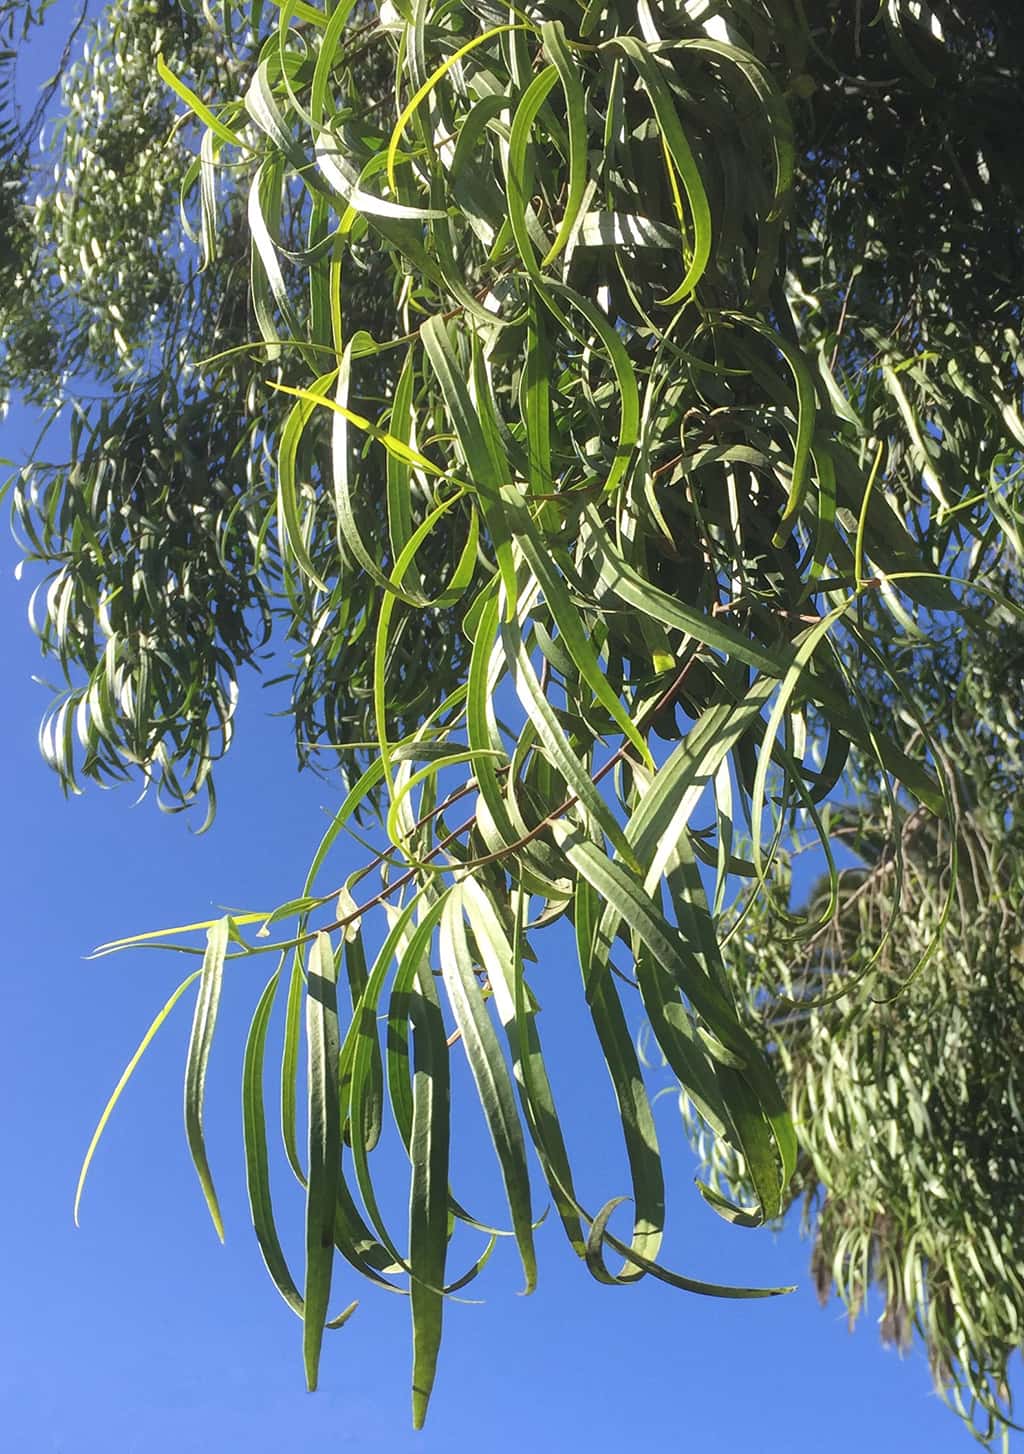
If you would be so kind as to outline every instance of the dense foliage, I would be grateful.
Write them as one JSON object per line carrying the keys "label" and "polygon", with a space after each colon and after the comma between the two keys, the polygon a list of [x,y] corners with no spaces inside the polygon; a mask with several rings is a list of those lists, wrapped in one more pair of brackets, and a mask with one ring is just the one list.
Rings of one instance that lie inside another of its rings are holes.
{"label": "dense foliage", "polygon": [[[187,1135],[216,1225],[220,1219],[202,1138],[202,1093],[226,957],[280,954],[255,1011],[244,1062],[245,1142],[254,1224],[271,1277],[303,1322],[307,1378],[314,1384],[336,1250],[371,1282],[407,1286],[413,1312],[413,1417],[422,1421],[434,1375],[445,1295],[481,1269],[490,1245],[452,1280],[448,1255],[478,1223],[449,1185],[451,1057],[465,1055],[494,1147],[528,1289],[536,1278],[528,1140],[571,1246],[604,1282],[652,1276],[714,1295],[757,1295],[683,1278],[658,1263],[666,1212],[660,1151],[633,1031],[642,1023],[750,1198],[742,1207],[707,1196],[729,1218],[754,1225],[781,1214],[799,1163],[794,1125],[774,1075],[796,1064],[764,1030],[764,1015],[793,1014],[774,956],[739,955],[748,926],[784,927],[809,969],[877,981],[888,945],[927,970],[951,926],[963,861],[999,818],[978,824],[946,713],[960,677],[941,681],[941,646],[957,628],[986,643],[1015,628],[1019,537],[1021,166],[1007,143],[1022,112],[1021,23],[1015,5],[550,0],[522,9],[479,0],[188,11],[121,0],[67,78],[57,178],[20,234],[25,278],[59,298],[5,320],[8,378],[39,393],[53,383],[30,349],[33,327],[55,326],[66,346],[57,386],[92,368],[109,395],[78,412],[67,466],[30,465],[13,496],[29,554],[52,571],[39,604],[40,634],[69,677],[43,738],[65,783],[140,769],[176,807],[192,801],[230,733],[239,672],[277,621],[296,646],[287,667],[299,740],[334,743],[351,786],[302,887],[269,921],[241,914],[209,926],[198,972],[199,992],[186,1073]],[[545,1068],[532,966],[556,921],[572,924],[581,974],[580,1016],[593,1027],[616,1097],[628,1175],[601,1206],[580,1199]],[[272,1006],[287,991],[281,1101],[287,1158],[307,1190],[307,1263],[301,1290],[288,1268],[273,1218],[265,1119],[264,1060]],[[877,803],[854,846],[883,841],[859,900],[833,865],[827,805],[861,786]],[[321,891],[332,844],[359,817],[377,817],[381,855],[350,883]],[[378,1194],[385,1103],[409,1161],[409,1229],[400,1235]],[[811,836],[827,856],[827,882],[803,917],[789,910],[787,843]],[[979,1355],[998,1379],[1009,1325],[967,1344],[956,1298],[944,1371]],[[182,109],[148,192],[101,185],[166,134]],[[931,920],[900,913],[911,861],[934,901]],[[309,1149],[301,1156],[295,1103],[305,1010]],[[176,176],[205,267],[178,251]],[[806,1168],[828,1118],[807,1119],[797,1105]],[[891,847],[931,814],[925,857]],[[828,1252],[840,1281],[850,1264],[838,1222]],[[629,1189],[633,1228],[614,1234],[608,1222]],[[356,883],[379,869],[381,889],[357,904]],[[337,977],[347,978],[352,1013],[338,1013]],[[842,939],[819,959],[827,925]]]}
{"label": "dense foliage", "polygon": [[[117,781],[140,766],[168,808],[187,806],[205,786],[212,795],[212,766],[230,742],[241,667],[256,666],[276,615],[295,646],[289,679],[300,756],[323,735],[330,743],[368,737],[368,688],[358,669],[339,670],[341,646],[373,604],[362,581],[350,578],[344,608],[302,612],[281,582],[275,535],[266,528],[275,488],[266,466],[286,413],[270,399],[255,407],[249,342],[253,335],[244,188],[229,171],[223,180],[219,231],[200,236],[199,210],[188,197],[191,138],[176,119],[176,96],[156,70],[159,56],[213,94],[240,84],[257,42],[250,28],[226,18],[221,30],[191,11],[149,0],[118,0],[86,32],[80,56],[64,59],[60,115],[47,126],[41,163],[30,166],[29,122],[21,118],[6,224],[12,247],[0,260],[0,395],[16,387],[30,400],[71,413],[70,459],[53,462],[44,443],[15,494],[18,527],[28,555],[51,568],[34,615],[43,645],[66,679],[41,725],[41,747],[69,790],[77,791],[80,777]],[[355,321],[390,308],[390,280],[368,269],[348,302]],[[318,446],[310,437],[302,458],[310,466]],[[440,671],[438,646],[423,657]],[[328,540],[309,544],[314,553],[333,550]]]}
{"label": "dense foliage", "polygon": [[[1010,1419],[1010,1362],[1020,1346],[1023,1297],[1019,1205],[1024,1174],[1019,1145],[1022,1087],[1015,1051],[1024,1023],[1024,945],[1018,908],[1024,900],[1022,713],[1024,709],[1024,657],[1019,621],[1001,609],[989,617],[984,638],[933,638],[926,653],[906,646],[902,668],[913,676],[918,704],[942,734],[944,754],[956,773],[959,809],[955,832],[904,802],[880,800],[869,774],[858,798],[835,812],[829,827],[858,860],[840,874],[838,899],[830,904],[827,884],[819,886],[796,921],[784,901],[751,895],[724,926],[726,968],[736,993],[747,1004],[786,1086],[801,1145],[801,1163],[788,1194],[813,1234],[812,1271],[823,1302],[834,1286],[854,1321],[878,1283],[883,1338],[905,1349],[917,1329],[925,1341],[937,1384],[987,1439]],[[706,1155],[712,1186],[733,1196],[748,1194],[742,1163],[686,1105],[687,1122]],[[794,841],[780,873],[780,890],[799,870],[800,845]]]}

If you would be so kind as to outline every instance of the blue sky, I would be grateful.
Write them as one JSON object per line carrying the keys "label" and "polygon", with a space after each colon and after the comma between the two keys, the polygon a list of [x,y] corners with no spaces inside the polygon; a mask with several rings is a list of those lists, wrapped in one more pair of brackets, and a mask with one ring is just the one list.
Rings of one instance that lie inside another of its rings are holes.
{"label": "blue sky", "polygon": [[[478,1284],[483,1306],[451,1306],[438,1384],[426,1433],[413,1435],[408,1422],[408,1314],[404,1301],[339,1279],[339,1299],[361,1296],[361,1307],[346,1329],[328,1336],[318,1394],[304,1393],[298,1324],[264,1274],[249,1224],[240,1141],[239,1074],[244,1028],[270,966],[258,961],[232,967],[207,1085],[209,1141],[229,1238],[216,1243],[183,1142],[180,1087],[190,1008],[184,1003],[147,1054],[100,1147],[76,1232],[70,1212],[79,1162],[105,1098],[144,1029],[184,971],[174,956],[149,952],[84,961],[91,946],[122,934],[214,916],[221,908],[270,907],[295,893],[338,792],[295,770],[288,730],[253,675],[244,679],[238,742],[219,775],[220,814],[204,838],[125,789],[65,801],[38,754],[34,732],[47,693],[31,680],[43,668],[25,617],[29,584],[14,579],[17,550],[5,531],[0,549],[0,628],[5,666],[3,796],[7,811],[6,951],[0,1008],[7,1041],[0,1071],[7,1192],[0,1204],[0,1236],[8,1254],[0,1332],[0,1421],[11,1449],[85,1454],[235,1449],[261,1454],[327,1437],[340,1447],[394,1451],[557,1449],[579,1437],[594,1451],[689,1440],[782,1454],[792,1448],[966,1451],[974,1441],[933,1395],[924,1358],[884,1351],[869,1316],[851,1336],[838,1303],[819,1311],[806,1276],[808,1248],[791,1228],[782,1237],[728,1228],[703,1206],[690,1184],[695,1169],[670,1096],[658,1102],[660,1129],[671,1170],[673,1221],[665,1258],[672,1267],[713,1280],[800,1285],[793,1296],[760,1303],[726,1303],[692,1297],[655,1284],[608,1290],[593,1282],[550,1224],[540,1231],[541,1287],[529,1300],[518,1296],[515,1257],[501,1248]],[[606,1143],[610,1091],[573,997],[550,988],[575,982],[570,948],[555,935],[535,971],[557,1019],[556,1089],[595,1200],[627,1189],[618,1146]],[[498,1217],[484,1143],[469,1126],[456,1171]],[[16,459],[31,441],[31,420],[16,410],[3,428],[0,451]],[[302,1207],[280,1180],[282,1215],[294,1254]],[[358,861],[347,849],[332,864],[337,883]]]}
{"label": "blue sky", "polygon": [[[110,1126],[95,1163],[76,1231],[70,1211],[78,1167],[101,1106],[149,1020],[185,971],[174,956],[146,952],[86,962],[89,948],[114,936],[215,915],[222,908],[267,908],[299,891],[315,843],[340,795],[322,782],[297,776],[287,729],[252,675],[244,679],[238,743],[219,774],[219,816],[204,838],[126,789],[66,801],[38,754],[34,733],[47,693],[30,679],[44,669],[25,619],[29,584],[15,580],[16,545],[0,533],[0,654],[4,667],[2,790],[6,808],[5,971],[0,979],[2,1154],[7,1176],[0,1221],[6,1264],[0,1319],[0,1423],[6,1447],[29,1454],[165,1454],[211,1449],[266,1454],[330,1439],[331,1448],[485,1454],[526,1447],[544,1454],[578,1441],[595,1454],[637,1446],[788,1450],[968,1451],[974,1441],[933,1394],[925,1359],[883,1351],[870,1314],[851,1336],[838,1303],[819,1311],[807,1275],[808,1249],[792,1227],[782,1236],[727,1228],[703,1205],[690,1184],[695,1170],[671,1096],[658,1101],[659,1125],[671,1174],[672,1221],[665,1261],[697,1277],[764,1284],[799,1283],[793,1296],[755,1304],[701,1300],[649,1282],[618,1290],[598,1286],[571,1255],[553,1222],[539,1230],[540,1286],[533,1298],[519,1298],[514,1253],[502,1248],[470,1292],[485,1303],[450,1306],[440,1372],[426,1432],[409,1428],[407,1304],[339,1275],[337,1307],[358,1295],[362,1306],[344,1330],[327,1336],[318,1394],[304,1392],[299,1324],[275,1294],[258,1256],[246,1206],[240,1134],[239,1079],[243,1033],[270,964],[232,965],[208,1079],[208,1139],[228,1234],[224,1248],[215,1240],[184,1145],[180,1081],[191,1010],[184,1002],[150,1050]],[[553,936],[535,973],[551,998],[550,1056],[583,1178],[605,1197],[627,1189],[618,1146],[607,1144],[609,1088],[566,986],[576,972],[566,940]],[[455,1170],[486,1211],[500,1216],[483,1139],[467,1124]],[[20,460],[34,433],[33,420],[16,409],[0,431],[0,454]],[[301,1203],[278,1178],[285,1242],[296,1263]],[[336,883],[359,861],[347,849],[333,861]]]}
{"label": "blue sky", "polygon": [[[966,1451],[974,1442],[932,1393],[926,1363],[882,1350],[870,1315],[851,1336],[838,1303],[820,1311],[806,1276],[808,1248],[792,1230],[781,1236],[729,1228],[703,1206],[690,1184],[694,1169],[670,1096],[658,1102],[661,1135],[672,1170],[673,1225],[665,1260],[684,1271],[721,1280],[800,1284],[792,1296],[756,1304],[698,1299],[655,1284],[613,1290],[596,1285],[547,1223],[539,1233],[540,1287],[521,1299],[512,1249],[501,1249],[477,1285],[483,1306],[451,1306],[437,1389],[425,1433],[414,1436],[408,1425],[408,1315],[404,1300],[361,1289],[339,1274],[339,1299],[362,1298],[347,1328],[328,1336],[318,1394],[304,1393],[298,1322],[278,1298],[262,1268],[249,1224],[240,1141],[239,1074],[244,1023],[263,983],[263,968],[234,967],[207,1081],[209,1140],[228,1232],[224,1248],[216,1242],[185,1150],[179,1089],[190,1011],[184,1004],[146,1056],[102,1143],[75,1231],[70,1211],[78,1165],[100,1108],[144,1028],[182,974],[174,956],[141,953],[84,962],[88,948],[114,935],[282,900],[299,885],[332,790],[294,773],[285,724],[267,717],[258,686],[245,693],[238,747],[221,772],[219,819],[203,839],[123,789],[66,802],[37,754],[34,728],[44,693],[29,680],[40,662],[24,619],[26,587],[13,580],[14,547],[4,538],[0,597],[5,668],[3,798],[7,808],[6,965],[2,986],[5,1197],[0,1202],[0,1234],[8,1254],[0,1328],[0,1422],[11,1450],[172,1454],[210,1448],[267,1454],[324,1438],[361,1451],[554,1450],[581,1438],[593,1452],[676,1442],[783,1453],[793,1449]],[[559,1045],[559,1093],[584,1173],[615,1190],[619,1148],[604,1143],[606,1080],[581,1033]],[[537,967],[538,978],[575,972],[567,956],[555,953]],[[302,1210],[280,1181],[282,1217],[295,1232]],[[4,427],[3,452],[14,452],[18,420]],[[474,1187],[479,1177],[463,1152],[459,1173]]]}

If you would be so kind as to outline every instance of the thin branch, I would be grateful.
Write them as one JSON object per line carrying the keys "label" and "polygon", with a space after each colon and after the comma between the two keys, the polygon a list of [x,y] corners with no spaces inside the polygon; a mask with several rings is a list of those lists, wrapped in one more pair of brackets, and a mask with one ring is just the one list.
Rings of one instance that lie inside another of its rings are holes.
{"label": "thin branch", "polygon": [[[474,827],[478,818],[475,812],[443,838],[416,864],[352,912],[324,926],[323,932],[342,930],[416,880],[417,872]],[[472,869],[501,860],[527,846],[578,802],[578,795],[570,794],[561,804],[518,840],[492,853],[454,866],[464,870]],[[637,726],[641,732],[674,701],[697,657],[695,652],[682,666],[670,685],[642,715]],[[620,763],[629,758],[629,743],[623,743],[591,778],[596,786]],[[388,856],[384,853],[359,873],[353,882],[357,882]],[[453,795],[451,801],[468,793],[476,784],[472,779]],[[422,819],[423,824],[437,814],[441,809],[436,809]]]}
{"label": "thin branch", "polygon": [[19,130],[19,141],[26,146],[39,129],[46,112],[55,93],[62,81],[70,60],[75,41],[87,18],[90,0],[86,0],[72,27],[59,60],[56,71],[43,88],[34,108],[27,121]]}

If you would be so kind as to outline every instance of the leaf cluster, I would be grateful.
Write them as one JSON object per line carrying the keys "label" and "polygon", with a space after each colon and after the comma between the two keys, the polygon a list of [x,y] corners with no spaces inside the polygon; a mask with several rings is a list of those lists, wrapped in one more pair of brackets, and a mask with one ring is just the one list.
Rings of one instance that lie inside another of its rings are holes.
{"label": "leaf cluster", "polygon": [[[1019,1346],[1024,1293],[1018,1206],[1021,1188],[1019,1066],[1012,1051],[1024,1023],[1022,988],[1022,769],[1020,724],[1024,698],[1020,619],[998,605],[987,613],[984,631],[904,647],[903,672],[913,672],[914,695],[942,745],[944,760],[955,778],[958,813],[949,825],[872,791],[869,772],[860,797],[837,810],[832,827],[856,856],[857,866],[843,870],[836,899],[820,884],[796,919],[764,897],[750,898],[737,915],[725,955],[730,980],[761,1021],[761,1037],[783,1079],[803,1150],[788,1200],[804,1202],[804,1223],[813,1233],[812,1274],[823,1302],[834,1289],[855,1321],[875,1283],[882,1295],[881,1337],[903,1349],[920,1333],[938,1386],[986,1443],[1012,1426],[1010,1363]],[[706,1156],[713,1186],[742,1196],[747,1177],[741,1162],[721,1143],[710,1143],[690,1109],[686,1121]],[[868,676],[864,689],[880,717],[888,706]],[[998,584],[1013,592],[1016,570]],[[792,867],[785,863],[779,887],[785,890]]]}
{"label": "leaf cluster", "polygon": [[[714,1209],[748,1227],[779,1216],[797,1166],[798,1140],[748,984],[730,969],[741,914],[778,912],[782,847],[795,831],[817,839],[830,866],[821,923],[844,902],[825,805],[859,780],[877,783],[889,809],[946,815],[934,844],[953,861],[961,833],[951,741],[906,677],[906,654],[951,621],[984,631],[980,581],[1019,537],[1017,319],[997,297],[986,336],[973,315],[942,329],[955,297],[942,270],[896,269],[891,298],[853,287],[866,243],[843,220],[857,159],[844,141],[837,170],[813,180],[823,134],[855,73],[850,109],[862,116],[864,89],[916,95],[936,40],[957,77],[1005,66],[998,36],[915,2],[878,7],[869,43],[813,6],[601,0],[507,10],[491,1],[291,4],[253,20],[253,53],[217,92],[164,56],[156,63],[199,147],[184,171],[185,206],[210,260],[245,238],[253,337],[215,384],[223,436],[145,426],[183,461],[171,490],[104,445],[129,426],[89,434],[90,468],[15,494],[27,522],[43,514],[40,559],[70,540],[44,628],[69,669],[83,661],[91,684],[71,689],[54,762],[72,776],[71,698],[87,763],[101,776],[136,758],[147,773],[191,763],[180,802],[207,776],[237,661],[252,653],[251,610],[281,611],[300,653],[293,676],[297,719],[357,750],[347,792],[298,895],[278,908],[106,946],[207,938],[186,1076],[187,1138],[216,1224],[219,1219],[201,1133],[206,1063],[228,964],[264,952],[281,956],[254,1011],[244,1061],[245,1144],[253,1222],[272,1280],[302,1323],[307,1380],[314,1385],[337,1255],[367,1281],[407,1292],[413,1313],[413,1420],[423,1422],[436,1369],[445,1301],[483,1269],[498,1231],[511,1233],[531,1290],[538,1181],[578,1256],[602,1283],[649,1277],[721,1297],[773,1292],[696,1282],[661,1263],[667,1212],[659,1138],[634,1031],[645,1026],[681,1089],[746,1172],[743,1204],[706,1189]],[[623,1165],[596,1199],[579,1189],[542,1042],[542,945],[559,922],[573,935],[579,1015],[608,1069]],[[305,1194],[305,1276],[289,1272],[272,1201],[263,1071],[273,1008],[285,996],[279,1100],[286,1157]],[[453,1101],[468,1095],[483,1117],[508,1215],[500,1230],[466,1208],[453,1181]],[[367,867],[323,892],[332,846],[360,818],[375,824]],[[408,1167],[408,1215],[401,1229],[379,1192],[388,1143]],[[928,949],[947,926],[960,877],[946,877]],[[304,1023],[308,1145],[298,1147]],[[188,580],[189,603],[155,609],[159,593]],[[613,1232],[612,1215],[629,1200],[630,1225]],[[909,332],[891,313],[918,303]]]}

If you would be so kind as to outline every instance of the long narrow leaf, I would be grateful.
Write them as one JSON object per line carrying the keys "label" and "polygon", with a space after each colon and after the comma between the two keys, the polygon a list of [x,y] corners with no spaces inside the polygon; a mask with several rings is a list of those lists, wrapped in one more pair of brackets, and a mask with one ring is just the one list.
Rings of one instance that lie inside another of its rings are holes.
{"label": "long narrow leaf", "polygon": [[225,917],[208,930],[206,951],[200,976],[200,984],[187,1054],[184,1090],[184,1116],[188,1146],[215,1229],[220,1240],[224,1240],[223,1225],[206,1153],[203,1119],[206,1073],[218,1013],[224,965],[230,930],[230,920]]}

